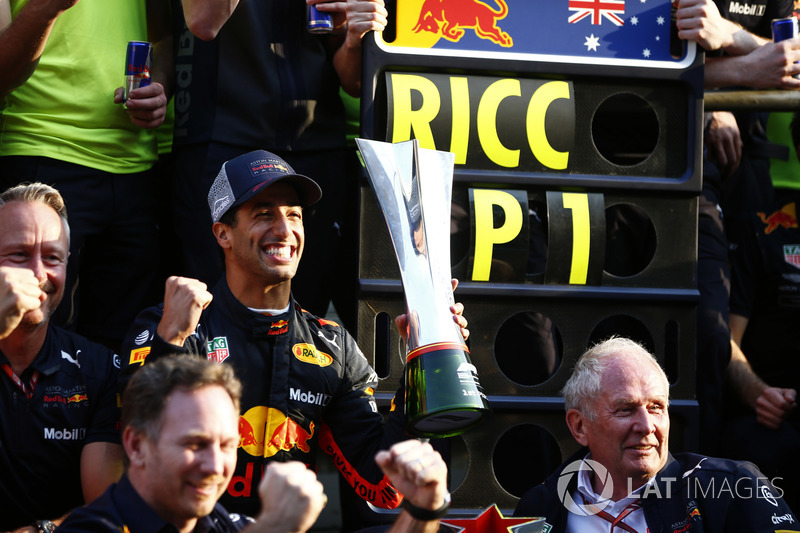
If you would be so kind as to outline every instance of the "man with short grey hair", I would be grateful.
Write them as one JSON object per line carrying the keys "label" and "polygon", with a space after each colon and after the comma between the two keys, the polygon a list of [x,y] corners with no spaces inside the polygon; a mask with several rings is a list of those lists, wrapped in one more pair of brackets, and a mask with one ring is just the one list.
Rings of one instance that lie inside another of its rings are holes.
{"label": "man with short grey hair", "polygon": [[57,189],[40,183],[14,186],[0,195],[0,357],[0,407],[0,498],[4,503],[0,519],[0,532],[25,527],[47,531],[69,511],[96,497],[122,473],[122,449],[119,443],[119,410],[116,399],[119,359],[111,350],[51,324],[50,318],[63,297],[69,248],[69,233],[64,202]]}
{"label": "man with short grey hair", "polygon": [[663,531],[774,532],[777,524],[792,525],[797,520],[781,496],[781,491],[752,464],[691,454],[670,454],[668,446],[670,424],[669,413],[669,382],[662,368],[650,353],[634,341],[617,337],[602,342],[588,350],[576,363],[574,372],[564,387],[567,424],[574,438],[583,447],[543,483],[529,490],[520,501],[515,511],[515,516],[544,516],[554,532],[626,531],[630,532]]}

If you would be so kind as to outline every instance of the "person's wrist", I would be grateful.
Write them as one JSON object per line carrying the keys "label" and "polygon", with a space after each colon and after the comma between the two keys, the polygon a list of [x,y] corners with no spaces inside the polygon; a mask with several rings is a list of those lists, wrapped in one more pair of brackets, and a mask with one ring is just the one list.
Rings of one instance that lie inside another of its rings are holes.
{"label": "person's wrist", "polygon": [[41,533],[54,533],[56,528],[56,524],[49,520],[37,520],[33,525],[36,532]]}
{"label": "person's wrist", "polygon": [[403,499],[402,506],[414,519],[421,521],[430,521],[440,519],[447,515],[451,504],[451,497],[449,492],[446,492],[444,498],[444,503],[438,508],[433,510],[420,507],[413,504],[406,498]]}

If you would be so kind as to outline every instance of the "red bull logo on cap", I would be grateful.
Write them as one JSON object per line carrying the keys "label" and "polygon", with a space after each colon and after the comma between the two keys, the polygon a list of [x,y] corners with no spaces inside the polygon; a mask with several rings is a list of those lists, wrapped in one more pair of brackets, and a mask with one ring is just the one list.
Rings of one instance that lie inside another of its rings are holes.
{"label": "red bull logo on cap", "polygon": [[504,0],[494,0],[499,8],[495,9],[478,0],[425,0],[420,11],[417,23],[412,30],[415,33],[426,32],[440,35],[450,41],[457,42],[463,37],[467,29],[473,30],[478,37],[489,40],[503,47],[513,47],[513,38],[497,26],[497,22],[507,16],[509,11],[507,4]]}
{"label": "red bull logo on cap", "polygon": [[250,409],[239,418],[240,447],[248,454],[257,457],[272,457],[281,450],[288,451],[294,448],[306,453],[310,453],[310,442],[314,434],[314,423],[310,422],[308,430],[279,410],[263,406],[257,406]]}
{"label": "red bull logo on cap", "polygon": [[794,228],[798,228],[798,224],[796,214],[796,207],[794,202],[784,205],[779,211],[777,211],[767,216],[766,216],[764,212],[758,212],[757,214],[766,226],[764,233],[768,235],[774,231],[779,227],[786,229]]}
{"label": "red bull logo on cap", "polygon": [[328,354],[321,352],[312,344],[303,343],[301,344],[297,344],[292,347],[292,351],[297,359],[303,362],[316,365],[323,367],[329,366],[332,362],[332,357]]}

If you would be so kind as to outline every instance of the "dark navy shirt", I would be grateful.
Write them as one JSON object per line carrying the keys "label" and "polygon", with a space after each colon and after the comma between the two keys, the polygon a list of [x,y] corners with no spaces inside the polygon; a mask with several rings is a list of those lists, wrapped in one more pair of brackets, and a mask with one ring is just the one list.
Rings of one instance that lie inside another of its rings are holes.
{"label": "dark navy shirt", "polygon": [[[19,378],[27,384],[38,371],[38,379],[30,399],[4,371],[0,370],[0,397],[3,405],[0,411],[0,499],[3,503],[0,515],[0,532],[30,524],[35,520],[60,517],[73,508],[83,504],[80,476],[80,457],[84,445],[94,442],[119,443],[119,410],[116,393],[119,358],[110,349],[51,325],[48,330],[44,345],[32,364]],[[0,365],[9,363],[6,356],[0,351]]]}
{"label": "dark navy shirt", "polygon": [[329,44],[329,37],[310,34],[306,29],[306,4],[298,0],[260,0],[240,3],[213,40],[207,42],[195,37],[186,27],[180,6],[173,10],[177,40],[174,145],[176,149],[197,144],[217,143],[250,149],[261,148],[273,151],[302,151],[340,149],[346,147],[344,106],[339,95],[340,84],[332,59],[335,42]]}
{"label": "dark navy shirt", "polygon": [[[178,530],[155,513],[134,489],[126,475],[117,483],[108,488],[104,494],[91,503],[71,513],[58,529],[59,533],[67,532],[84,533],[88,532],[101,533],[121,533],[172,533]],[[236,514],[230,514],[218,503],[209,515],[199,519],[193,531],[197,533],[224,533],[241,531],[251,520]]]}

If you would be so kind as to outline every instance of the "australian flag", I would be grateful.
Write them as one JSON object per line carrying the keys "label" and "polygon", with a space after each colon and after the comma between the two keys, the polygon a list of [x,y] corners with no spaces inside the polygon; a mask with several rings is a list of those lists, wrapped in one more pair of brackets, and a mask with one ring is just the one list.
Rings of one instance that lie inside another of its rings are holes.
{"label": "australian flag", "polygon": [[508,15],[495,21],[496,26],[513,38],[513,46],[507,49],[480,37],[477,31],[464,27],[465,34],[457,43],[440,38],[433,48],[446,48],[570,56],[574,56],[578,62],[586,58],[596,58],[613,63],[617,60],[635,60],[653,62],[677,62],[681,60],[681,46],[677,47],[678,53],[670,50],[672,0],[464,0],[470,3],[478,2],[494,10],[507,3]]}

